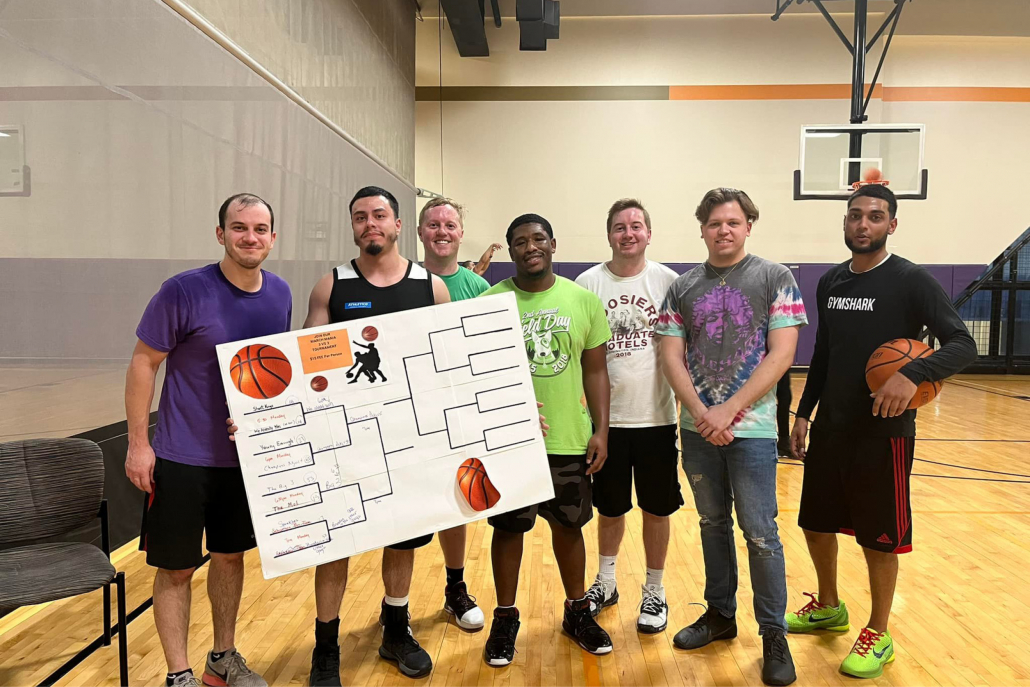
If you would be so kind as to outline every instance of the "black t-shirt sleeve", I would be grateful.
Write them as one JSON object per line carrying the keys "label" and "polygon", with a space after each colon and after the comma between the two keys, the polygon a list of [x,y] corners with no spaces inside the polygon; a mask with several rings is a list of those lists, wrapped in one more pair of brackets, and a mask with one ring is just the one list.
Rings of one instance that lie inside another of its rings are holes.
{"label": "black t-shirt sleeve", "polygon": [[797,417],[809,419],[819,400],[826,380],[829,355],[828,327],[825,308],[826,296],[831,271],[822,276],[817,287],[816,306],[818,322],[815,347],[804,389],[796,414]]}
{"label": "black t-shirt sleeve", "polygon": [[921,327],[925,326],[942,344],[941,348],[932,355],[906,365],[899,371],[916,385],[926,381],[939,381],[959,372],[975,360],[977,356],[977,347],[951,301],[939,283],[925,269],[916,267],[907,281],[908,306],[909,314]]}

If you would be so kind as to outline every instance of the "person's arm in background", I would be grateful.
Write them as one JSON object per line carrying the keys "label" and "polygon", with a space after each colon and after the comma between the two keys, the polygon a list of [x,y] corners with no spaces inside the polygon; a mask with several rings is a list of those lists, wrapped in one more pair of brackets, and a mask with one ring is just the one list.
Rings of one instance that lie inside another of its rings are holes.
{"label": "person's arm in background", "polygon": [[125,394],[125,402],[128,436],[128,449],[125,464],[126,475],[136,488],[148,493],[153,489],[153,471],[157,460],[149,439],[149,420],[156,383],[156,376],[161,364],[167,357],[168,353],[156,350],[142,341],[138,340],[131,358],[126,377]]}
{"label": "person's arm in background", "polygon": [[793,455],[803,461],[806,453],[806,442],[811,416],[820,398],[826,381],[828,366],[829,340],[828,327],[825,306],[824,275],[817,286],[817,306],[818,322],[815,346],[802,396],[799,402],[791,437],[791,447]]}
{"label": "person's arm in background", "polygon": [[606,361],[607,352],[605,344],[582,351],[583,384],[587,405],[593,421],[594,432],[588,443],[587,452],[588,476],[601,470],[607,458],[607,442],[609,427],[610,403],[610,382]]}
{"label": "person's arm in background", "polygon": [[891,418],[905,412],[920,383],[928,381],[936,382],[958,373],[975,360],[978,354],[976,344],[951,301],[939,283],[925,270],[919,267],[908,285],[911,302],[911,314],[921,326],[928,328],[941,343],[941,348],[929,356],[910,362],[893,374],[874,395],[872,414]]}
{"label": "person's arm in background", "polygon": [[500,250],[504,247],[498,243],[493,243],[485,250],[480,259],[474,267],[473,271],[479,276],[483,276],[489,267],[494,253],[498,250]]}

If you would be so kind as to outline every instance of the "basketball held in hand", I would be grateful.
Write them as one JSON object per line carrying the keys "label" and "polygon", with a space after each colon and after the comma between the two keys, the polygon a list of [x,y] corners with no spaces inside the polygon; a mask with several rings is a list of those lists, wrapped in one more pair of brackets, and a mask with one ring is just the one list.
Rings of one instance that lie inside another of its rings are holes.
{"label": "basketball held in hand", "polygon": [[[933,355],[934,349],[920,341],[911,339],[894,339],[877,348],[868,360],[865,371],[865,375],[868,386],[873,393],[877,392],[893,374],[910,362]],[[942,381],[931,382],[927,381],[918,385],[916,393],[908,405],[908,409],[916,409],[928,403],[938,395],[942,387]]]}
{"label": "basketball held in hand", "polygon": [[500,494],[491,482],[481,461],[475,458],[469,458],[461,464],[457,472],[457,481],[459,489],[469,506],[477,512],[482,512],[496,505],[500,499]]}
{"label": "basketball held in hand", "polygon": [[279,350],[271,346],[262,344],[252,344],[242,349],[233,357],[230,369],[230,376],[235,387],[243,394],[259,400],[274,398],[283,392],[288,386],[292,378],[292,367],[285,355]]}

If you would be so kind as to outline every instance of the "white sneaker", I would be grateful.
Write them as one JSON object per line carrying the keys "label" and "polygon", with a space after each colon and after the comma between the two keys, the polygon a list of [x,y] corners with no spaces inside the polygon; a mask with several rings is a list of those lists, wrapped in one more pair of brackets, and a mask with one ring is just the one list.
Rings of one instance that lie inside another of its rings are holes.
{"label": "white sneaker", "polygon": [[482,630],[485,624],[484,612],[479,608],[474,597],[469,595],[464,582],[459,582],[445,589],[445,611],[455,616],[456,622],[461,629],[472,632]]}
{"label": "white sneaker", "polygon": [[590,603],[590,613],[592,617],[596,617],[604,608],[615,604],[619,601],[619,596],[615,579],[610,580],[601,578],[599,574],[585,595]]}
{"label": "white sneaker", "polygon": [[645,634],[653,634],[661,632],[667,628],[668,606],[666,600],[664,586],[650,585],[642,585],[642,600],[640,606],[640,613],[637,623],[638,632]]}

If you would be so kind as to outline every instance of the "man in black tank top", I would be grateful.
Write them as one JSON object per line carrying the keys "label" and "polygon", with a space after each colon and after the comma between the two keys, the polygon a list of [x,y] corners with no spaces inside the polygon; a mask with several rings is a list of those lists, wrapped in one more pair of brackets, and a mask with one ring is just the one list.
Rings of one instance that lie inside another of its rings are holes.
{"label": "man in black tank top", "polygon": [[[305,328],[375,316],[421,307],[450,302],[448,291],[441,280],[399,254],[397,240],[401,227],[398,202],[390,192],[376,187],[365,187],[358,192],[350,204],[351,220],[355,243],[359,249],[359,258],[336,268],[318,281],[311,293]],[[380,656],[396,662],[401,672],[410,677],[423,677],[432,670],[432,660],[411,634],[408,621],[408,597],[414,561],[414,549],[430,543],[432,534],[387,547],[383,551],[382,573],[385,591],[380,621],[384,628]],[[316,644],[313,652],[310,685],[340,685],[339,662],[339,613],[347,582],[348,559],[317,566],[315,575],[316,617]]]}

